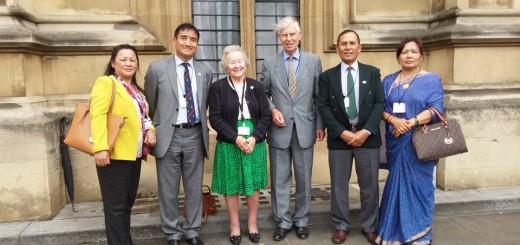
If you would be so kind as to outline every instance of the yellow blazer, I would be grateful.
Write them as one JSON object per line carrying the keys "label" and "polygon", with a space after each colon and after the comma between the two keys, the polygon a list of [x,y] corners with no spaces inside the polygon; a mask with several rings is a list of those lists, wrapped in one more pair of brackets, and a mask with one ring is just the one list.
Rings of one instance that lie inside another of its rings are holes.
{"label": "yellow blazer", "polygon": [[[90,98],[91,130],[93,145],[93,152],[108,150],[107,133],[107,126],[106,116],[108,112],[112,91],[112,83],[115,81],[116,92],[112,110],[113,114],[125,117],[125,122],[110,154],[111,159],[132,161],[136,159],[136,155],[138,147],[138,139],[141,127],[141,120],[138,116],[132,97],[128,93],[124,86],[113,76],[100,76],[95,82],[93,86]],[[155,131],[153,125],[151,129]]]}

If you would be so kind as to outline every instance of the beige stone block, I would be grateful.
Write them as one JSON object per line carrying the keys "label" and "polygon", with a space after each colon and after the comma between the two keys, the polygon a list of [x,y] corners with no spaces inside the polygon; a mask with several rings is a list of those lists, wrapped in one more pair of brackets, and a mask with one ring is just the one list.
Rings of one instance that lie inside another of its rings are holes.
{"label": "beige stone block", "polygon": [[155,158],[149,155],[147,161],[142,160],[141,174],[139,187],[138,192],[138,198],[147,197],[157,197],[157,174]]}
{"label": "beige stone block", "polygon": [[453,79],[455,84],[475,85],[478,84],[487,84],[508,83],[517,82],[520,75],[520,69],[518,69],[518,60],[520,60],[520,50],[516,47],[469,47],[465,48],[461,47],[454,50],[454,59],[453,63],[454,77]]}
{"label": "beige stone block", "polygon": [[54,94],[75,94],[90,93],[92,87],[96,79],[103,74],[110,59],[110,52],[107,52],[107,55],[81,56],[43,56],[42,60],[44,87],[45,94],[53,95]]}
{"label": "beige stone block", "polygon": [[23,195],[26,190],[21,189],[17,190],[5,190],[2,188],[0,188],[0,222],[7,222],[27,220],[46,220],[53,216],[51,212],[49,196],[33,196],[18,198],[11,198],[6,194],[12,191],[22,194],[23,197],[28,195]]}
{"label": "beige stone block", "polygon": [[29,0],[18,0],[16,6],[35,15],[80,15],[93,14],[91,15],[100,14],[129,14],[130,5],[129,1],[123,0],[114,0],[108,1],[102,0],[80,1],[55,0],[50,2]]}
{"label": "beige stone block", "polygon": [[43,75],[42,66],[42,61],[41,56],[37,55],[28,54],[24,54],[23,59],[24,78],[26,86],[26,95],[29,96],[43,95],[44,93]]}
{"label": "beige stone block", "polygon": [[100,201],[101,197],[95,164],[94,159],[90,156],[86,154],[69,147],[70,156],[72,164],[74,178],[75,194],[75,202],[92,201]]}
{"label": "beige stone block", "polygon": [[[519,137],[520,135],[520,115],[520,111],[518,108],[510,107],[503,107],[499,110],[490,108],[480,109],[476,109],[453,112],[448,111],[447,116],[449,117],[458,119],[461,126],[466,137],[485,138],[496,143],[501,143],[497,141],[497,138],[506,136],[509,137]],[[489,102],[489,104],[494,104],[498,101],[494,100]],[[482,98],[479,102],[483,102]],[[499,96],[495,96],[496,99]]]}
{"label": "beige stone block", "polygon": [[23,55],[14,53],[4,53],[0,55],[0,79],[2,87],[0,90],[0,96],[26,96],[26,89],[25,85],[24,76]]}
{"label": "beige stone block", "polygon": [[317,185],[321,185],[330,184],[330,174],[328,158],[328,152],[326,140],[325,138],[324,141],[319,142],[319,141],[315,144],[314,149],[314,154],[312,174],[312,184]]}
{"label": "beige stone block", "polygon": [[504,187],[513,186],[520,186],[520,168],[516,167],[502,167],[494,166],[496,167],[485,168],[463,169],[459,169],[447,170],[445,173],[445,177],[443,185],[441,187],[446,190],[470,189],[479,188]]}
{"label": "beige stone block", "polygon": [[356,15],[372,15],[376,16],[387,15],[394,15],[415,14],[413,15],[422,14],[429,14],[430,8],[430,1],[400,0],[376,0],[370,1],[354,0],[352,5],[355,9]]}
{"label": "beige stone block", "polygon": [[30,161],[26,162],[9,163],[3,162],[1,165],[3,170],[0,174],[0,179],[2,179],[1,188],[5,190],[13,190],[9,193],[3,193],[6,195],[0,195],[5,198],[11,198],[15,199],[23,197],[27,198],[31,196],[35,196],[48,195],[48,178],[46,170],[46,161]]}
{"label": "beige stone block", "polygon": [[[453,84],[454,66],[453,61],[454,63],[454,50],[450,48],[445,49],[437,49],[428,51],[428,55],[425,56],[425,61],[428,61],[428,66],[422,68],[428,71],[438,74],[441,78],[444,85],[449,84]],[[443,62],[438,62],[441,61]]]}
{"label": "beige stone block", "polygon": [[468,153],[448,157],[442,164],[439,164],[439,169],[446,171],[460,169],[481,169],[484,175],[488,168],[518,168],[520,171],[520,153],[517,148],[520,144],[520,137],[502,137],[495,140],[487,138],[467,138],[466,141],[468,148]]}
{"label": "beige stone block", "polygon": [[2,137],[2,141],[0,141],[0,149],[4,149],[5,153],[0,155],[0,162],[21,162],[37,160],[45,160],[47,157],[47,136],[44,125],[49,119],[34,111],[26,107],[22,104],[14,103],[10,103],[11,109],[3,109],[0,119],[0,134]]}

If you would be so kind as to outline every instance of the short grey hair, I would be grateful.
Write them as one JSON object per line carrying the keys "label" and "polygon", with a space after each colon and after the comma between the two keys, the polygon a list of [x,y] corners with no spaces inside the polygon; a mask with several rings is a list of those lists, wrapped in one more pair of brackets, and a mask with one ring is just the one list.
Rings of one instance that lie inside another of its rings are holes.
{"label": "short grey hair", "polygon": [[301,29],[299,23],[295,18],[291,16],[288,16],[283,18],[276,24],[275,29],[276,33],[278,34],[279,32],[284,30],[288,28],[292,25],[294,24],[296,26],[296,30],[301,33]]}
{"label": "short grey hair", "polygon": [[226,59],[227,55],[233,52],[237,51],[242,53],[246,66],[249,66],[250,63],[248,58],[244,50],[238,45],[229,45],[224,48],[220,62],[222,69],[226,70],[227,66],[227,61]]}

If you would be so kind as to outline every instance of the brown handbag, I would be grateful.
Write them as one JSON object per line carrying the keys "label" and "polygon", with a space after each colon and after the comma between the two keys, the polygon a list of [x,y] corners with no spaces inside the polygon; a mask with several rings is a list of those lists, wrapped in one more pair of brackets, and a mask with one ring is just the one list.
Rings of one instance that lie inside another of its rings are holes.
{"label": "brown handbag", "polygon": [[[203,209],[202,207],[203,224],[206,225],[208,220],[207,217],[208,215],[212,215],[216,214],[217,210],[215,197],[213,196],[211,192],[211,188],[207,185],[203,185],[202,188],[203,188],[202,195]],[[187,210],[186,209],[186,205],[185,203],[182,209],[182,215],[187,218],[186,214]],[[204,188],[207,188],[207,191],[204,190]]]}
{"label": "brown handbag", "polygon": [[462,153],[468,152],[464,136],[460,125],[456,119],[446,119],[433,107],[428,109],[436,114],[440,118],[441,122],[430,125],[425,124],[421,127],[416,128],[413,132],[412,143],[418,158],[423,161],[434,160]]}
{"label": "brown handbag", "polygon": [[[71,125],[64,141],[67,145],[90,155],[94,155],[92,148],[91,125],[90,103],[79,102],[76,106],[76,110],[73,117]],[[112,109],[115,97],[116,87],[115,81],[112,78],[112,93],[109,108],[107,115],[107,132],[109,151],[111,151],[114,145],[116,139],[124,125],[125,118],[117,115],[112,114]]]}

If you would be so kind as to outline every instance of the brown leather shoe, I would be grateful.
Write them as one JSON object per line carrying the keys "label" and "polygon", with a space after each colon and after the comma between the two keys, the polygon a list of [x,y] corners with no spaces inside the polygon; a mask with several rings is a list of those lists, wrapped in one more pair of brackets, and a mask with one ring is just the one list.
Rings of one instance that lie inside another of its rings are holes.
{"label": "brown leather shoe", "polygon": [[345,242],[347,234],[348,234],[348,230],[336,230],[333,235],[332,238],[332,242],[335,244],[340,244],[344,242]]}
{"label": "brown leather shoe", "polygon": [[375,232],[367,232],[369,233],[362,231],[363,235],[365,235],[365,236],[367,240],[370,244],[376,245],[377,233]]}

